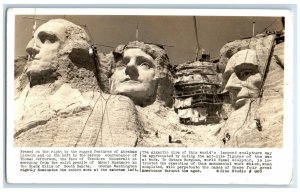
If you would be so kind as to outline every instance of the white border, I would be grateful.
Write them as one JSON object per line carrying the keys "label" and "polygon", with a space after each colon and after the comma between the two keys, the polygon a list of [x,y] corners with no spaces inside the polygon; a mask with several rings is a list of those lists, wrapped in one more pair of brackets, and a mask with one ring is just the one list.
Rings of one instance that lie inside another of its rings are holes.
{"label": "white border", "polygon": [[[249,4],[249,2],[252,4],[266,4],[270,3],[275,4],[281,4],[294,3],[297,1],[295,0],[285,0],[285,2],[282,2],[282,0],[267,0],[263,1],[259,0],[253,0],[251,1],[247,0],[243,1],[237,0],[227,0],[226,3],[222,0],[213,0],[209,1],[201,0],[180,0],[176,1],[172,0],[155,0],[147,1],[149,0],[144,1],[136,0],[127,0],[126,2],[123,0],[103,0],[99,3],[106,5],[107,4],[112,5],[133,4],[137,5],[162,4],[168,4],[177,5],[198,4],[200,3],[205,5],[206,4],[211,4],[215,5],[222,4],[235,4],[237,3],[242,5],[245,4]],[[69,1],[67,0],[63,2],[60,0],[43,1],[33,0],[26,0],[26,4],[32,4],[36,3],[43,4],[50,4],[47,2],[51,2],[53,4],[62,4],[71,3],[79,5],[93,4],[98,3],[93,0],[77,1],[69,0],[70,2],[66,2]],[[24,4],[25,2],[22,0],[2,0],[5,2],[3,3],[12,4]]]}
{"label": "white border", "polygon": [[[124,15],[178,15],[183,16],[188,15],[211,16],[286,16],[285,63],[293,63],[293,52],[292,48],[293,36],[292,32],[293,30],[291,12],[286,10],[260,10],[212,9],[157,9],[108,9],[60,8],[51,9],[49,8],[28,9],[20,8],[13,8],[8,11],[7,34],[8,43],[7,46],[7,80],[8,78],[7,95],[8,100],[7,103],[8,108],[7,115],[7,158],[8,180],[23,183],[31,182],[56,183],[119,183],[172,183],[176,184],[181,183],[207,183],[248,183],[248,182],[260,184],[266,183],[273,184],[287,184],[291,176],[292,163],[293,143],[292,136],[294,124],[292,113],[293,101],[289,99],[293,97],[293,65],[285,65],[284,115],[284,143],[282,149],[269,149],[275,154],[276,166],[277,171],[275,175],[264,175],[264,177],[250,178],[231,177],[219,178],[213,175],[208,178],[203,177],[187,176],[182,181],[182,176],[167,177],[163,175],[152,174],[142,175],[125,174],[117,178],[115,174],[109,174],[103,175],[102,180],[99,182],[99,174],[94,176],[81,174],[81,177],[75,177],[71,175],[58,174],[51,178],[43,176],[39,176],[35,178],[25,178],[16,172],[15,168],[16,162],[15,155],[18,154],[19,149],[13,147],[13,134],[14,94],[12,83],[14,78],[14,32],[15,23],[14,20],[15,15],[33,15],[34,13],[37,15]],[[216,181],[210,181],[213,176]],[[233,149],[236,150],[248,150],[246,149]],[[186,150],[179,147],[178,150]],[[69,148],[58,148],[61,149],[71,149]],[[217,151],[222,149],[213,149]]]}
{"label": "white border", "polygon": [[285,10],[281,10],[259,9],[202,9],[149,9],[115,8],[111,9],[103,8],[35,8],[12,8],[12,14],[17,15],[25,14],[32,15],[36,14],[37,15],[159,15],[164,16],[168,15],[189,16],[197,15],[198,16],[280,16],[289,15],[290,18],[289,12],[291,11]]}

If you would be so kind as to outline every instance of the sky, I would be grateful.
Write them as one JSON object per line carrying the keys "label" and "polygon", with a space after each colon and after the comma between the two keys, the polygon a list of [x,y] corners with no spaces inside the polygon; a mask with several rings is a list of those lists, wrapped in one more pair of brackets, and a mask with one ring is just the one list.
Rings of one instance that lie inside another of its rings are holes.
{"label": "sky", "polygon": [[[115,47],[120,44],[125,44],[136,39],[136,28],[139,27],[139,36],[138,40],[148,43],[154,43],[166,45],[165,48],[172,64],[179,64],[188,61],[194,60],[196,54],[197,46],[193,16],[115,16],[61,15],[49,16],[43,15],[36,15],[38,27],[48,20],[55,18],[63,18],[83,27],[91,37],[92,43],[106,45],[98,47],[98,52],[108,53],[114,49],[109,47]],[[281,17],[252,17],[230,16],[223,17],[219,16],[196,16],[198,36],[200,47],[209,52],[212,58],[218,58],[221,47],[228,42],[252,35],[252,23],[255,22],[255,34],[263,32],[268,26],[268,30],[282,30]],[[27,15],[17,15],[15,19],[15,56],[26,55],[25,48],[31,38],[33,29],[34,21],[33,16]]]}

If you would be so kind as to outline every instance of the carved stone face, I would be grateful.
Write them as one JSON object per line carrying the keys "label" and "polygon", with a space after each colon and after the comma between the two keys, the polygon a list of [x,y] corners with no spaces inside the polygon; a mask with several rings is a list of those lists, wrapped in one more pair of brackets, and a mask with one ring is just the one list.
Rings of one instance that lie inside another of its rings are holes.
{"label": "carved stone face", "polygon": [[53,21],[49,21],[38,28],[35,32],[33,37],[26,47],[26,52],[29,54],[31,61],[27,70],[27,74],[29,78],[31,85],[39,84],[39,81],[44,81],[47,79],[55,78],[55,71],[57,66],[55,66],[55,62],[52,61],[58,56],[58,52],[61,46],[64,42],[66,37],[66,30],[63,24],[58,22]]}
{"label": "carved stone face", "polygon": [[230,93],[233,106],[236,108],[243,106],[249,99],[253,98],[258,97],[259,91],[260,86],[262,82],[262,75],[260,74],[256,56],[256,51],[248,49],[237,52],[231,57],[228,62],[223,76],[225,83],[226,81],[225,89]]}
{"label": "carved stone face", "polygon": [[124,51],[123,58],[121,61],[116,64],[115,70],[111,78],[111,85],[110,92],[113,94],[119,94],[127,96],[131,98],[136,104],[141,105],[145,102],[155,98],[157,86],[157,80],[153,77],[155,77],[155,60],[148,54],[142,50],[138,48],[131,48]]}

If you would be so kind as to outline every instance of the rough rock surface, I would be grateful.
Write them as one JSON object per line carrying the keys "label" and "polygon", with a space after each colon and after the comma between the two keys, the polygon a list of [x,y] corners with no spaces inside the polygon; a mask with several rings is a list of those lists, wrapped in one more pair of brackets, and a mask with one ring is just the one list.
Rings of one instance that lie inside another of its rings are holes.
{"label": "rough rock surface", "polygon": [[[85,93],[81,93],[76,89],[71,88],[68,84],[62,86],[53,94],[49,93],[57,89],[54,85],[37,86],[33,89],[29,91],[27,86],[18,100],[16,100],[16,109],[21,110],[18,114],[23,114],[23,116],[15,117],[20,119],[16,125],[15,134],[15,146],[73,146],[134,146],[139,133],[132,130],[138,130],[142,133],[143,137],[139,139],[137,147],[281,147],[283,134],[282,126],[283,120],[283,71],[281,67],[278,63],[283,63],[283,54],[284,43],[276,45],[267,78],[265,84],[263,98],[258,109],[257,106],[258,101],[254,101],[251,105],[250,112],[246,120],[246,115],[249,108],[249,104],[238,110],[228,114],[229,119],[218,124],[198,125],[183,125],[179,123],[178,116],[171,108],[167,108],[157,103],[143,108],[134,105],[127,97],[119,96],[111,96],[108,102],[107,114],[103,116],[104,107],[106,102],[101,96],[99,99],[99,92],[90,91]],[[260,116],[262,127],[262,132],[256,128],[254,116],[256,110],[256,116]],[[118,130],[119,125],[128,122],[125,127],[130,128],[129,132],[125,130],[126,136],[124,136],[124,130]],[[228,132],[232,138],[224,145],[222,140],[225,136]],[[173,138],[169,144],[169,136]],[[63,94],[64,100],[60,100]],[[107,94],[102,97],[108,98]]]}
{"label": "rough rock surface", "polygon": [[20,93],[28,83],[28,78],[24,72],[26,70],[27,64],[27,60],[26,56],[18,56],[20,57],[16,57],[14,61],[14,96],[15,98],[19,96]]}
{"label": "rough rock surface", "polygon": [[[260,67],[264,66],[264,62],[267,60],[269,44],[271,43],[272,39],[272,35],[258,35],[249,39],[236,40],[228,43],[223,46],[220,51],[220,57],[219,66],[224,69],[228,61],[231,57],[232,56],[239,51],[247,49],[251,49],[256,50],[257,56],[257,62]],[[262,71],[262,68],[258,70]]]}
{"label": "rough rock surface", "polygon": [[105,95],[100,89],[103,84],[107,83],[107,79],[103,82],[96,81],[101,77],[98,72],[99,71],[105,75],[107,70],[106,66],[101,66],[97,69],[96,64],[99,59],[96,51],[94,54],[89,52],[90,45],[88,36],[83,28],[63,19],[55,19],[42,24],[34,33],[33,37],[29,42],[25,50],[29,53],[28,61],[17,59],[15,63],[15,93],[14,136],[15,146],[22,147],[44,147],[56,146],[67,147],[71,146],[75,147],[80,146],[84,147],[91,146],[135,146],[140,132],[138,120],[134,104],[128,98],[121,96]]}
{"label": "rough rock surface", "polygon": [[[275,46],[272,55],[264,86],[264,90],[262,99],[256,99],[235,111],[229,104],[223,104],[223,109],[227,112],[229,117],[226,121],[222,120],[219,124],[197,125],[186,125],[180,124],[177,114],[171,108],[167,108],[158,103],[145,107],[137,107],[138,115],[141,120],[143,129],[145,130],[142,138],[138,144],[141,147],[231,147],[239,147],[243,148],[248,147],[258,148],[263,147],[282,147],[283,141],[283,87],[284,73],[283,69],[284,63],[283,55],[284,47],[284,43],[280,43]],[[241,50],[244,44],[249,43],[249,40],[238,40],[225,45],[221,50],[221,56],[225,55],[222,50]],[[257,127],[255,118],[259,118],[262,128],[260,131]],[[259,45],[253,44],[257,49],[262,49]],[[227,135],[229,135],[224,144],[223,140]],[[169,143],[169,135],[173,139]],[[223,61],[228,58],[222,58]]]}
{"label": "rough rock surface", "polygon": [[[283,95],[284,75],[284,71],[282,67],[284,62],[283,58],[284,48],[284,43],[280,43],[275,46],[272,55],[269,68],[266,74],[266,79],[263,88],[263,95],[261,99],[257,98],[250,101],[244,106],[232,112],[226,122],[221,128],[218,135],[218,139],[216,139],[220,146],[229,147],[282,147],[283,141]],[[242,46],[246,42],[236,41],[229,45],[237,48]],[[255,119],[259,119],[262,127],[260,130],[257,126]],[[222,139],[226,138],[226,133],[230,138],[226,139],[225,146]]]}
{"label": "rough rock surface", "polygon": [[[58,82],[52,85],[42,85],[31,88],[25,87],[21,94],[15,101],[17,111],[16,115],[15,142],[15,146],[65,146],[135,146],[139,132],[143,133],[137,144],[138,147],[281,147],[283,140],[283,59],[284,42],[275,46],[269,69],[265,83],[263,97],[258,108],[258,100],[252,102],[249,110],[250,103],[235,111],[226,106],[230,112],[228,121],[223,121],[218,124],[198,125],[183,125],[179,123],[178,116],[173,110],[162,105],[158,102],[144,108],[134,105],[127,97],[103,95],[104,98],[99,97],[99,92],[93,91],[81,92],[67,84],[62,85]],[[254,117],[259,117],[261,121],[262,131],[257,130]],[[227,132],[231,136],[225,146],[222,140]],[[119,129],[123,122],[127,122],[125,128]],[[104,113],[105,103],[108,98],[107,108]],[[173,138],[169,144],[169,136]]]}
{"label": "rough rock surface", "polygon": [[[140,140],[139,139],[138,147],[216,147],[216,138],[215,134],[217,130],[221,127],[224,122],[219,124],[197,125],[188,125],[180,124],[179,121],[178,116],[172,108],[168,108],[164,107],[161,103],[157,102],[152,105],[143,108],[138,106],[137,105],[137,109],[140,120],[142,126],[144,131]],[[171,136],[171,142],[169,142],[169,136]]]}
{"label": "rough rock surface", "polygon": [[100,74],[98,75],[99,77],[100,83],[101,81],[100,86],[101,90],[106,93],[109,93],[109,88],[110,90],[109,83],[109,78],[111,75],[111,68],[114,62],[114,57],[112,53],[113,52],[111,52],[107,54],[101,53],[98,54],[99,62],[98,70]]}
{"label": "rough rock surface", "polygon": [[[57,72],[59,75],[57,81],[29,87],[26,71],[26,56],[15,59],[15,85],[14,144],[18,147],[74,147],[113,146],[131,147],[135,146],[144,147],[281,147],[283,142],[283,75],[284,61],[283,57],[284,43],[277,44],[274,49],[269,69],[265,80],[263,97],[252,101],[237,110],[233,110],[226,103],[222,106],[227,110],[229,119],[223,120],[218,124],[198,125],[184,125],[179,123],[178,117],[174,110],[167,104],[170,100],[172,90],[163,75],[168,72],[158,74],[162,76],[160,80],[161,85],[158,89],[158,99],[151,105],[144,107],[136,106],[128,97],[117,95],[110,95],[100,92],[100,86],[106,92],[109,86],[108,81],[111,71],[111,67],[114,57],[113,53],[105,55],[100,53],[99,60],[101,65],[99,69],[101,82],[97,83],[95,61],[88,53],[89,46],[86,37],[81,36],[69,41],[52,61],[54,66],[58,66]],[[251,48],[257,50],[261,64],[265,59],[268,52],[263,47],[270,42],[269,38],[257,38],[238,40],[227,44],[221,49],[220,58],[220,66],[225,66],[230,57],[240,50]],[[76,27],[68,31],[69,38],[79,32]],[[259,117],[262,128],[258,128],[256,123]],[[162,67],[160,66],[156,69],[161,72]],[[226,143],[222,140],[227,137]],[[157,60],[162,59],[157,56]]]}
{"label": "rough rock surface", "polygon": [[22,73],[27,62],[27,57],[25,56],[19,56],[15,58],[14,63],[14,79],[18,78]]}
{"label": "rough rock surface", "polygon": [[128,98],[121,96],[115,96],[103,94],[96,92],[90,91],[82,93],[77,89],[72,88],[70,84],[64,84],[57,88],[58,83],[54,85],[37,85],[32,88],[26,87],[20,96],[15,102],[15,130],[14,132],[15,146],[30,147],[48,147],[52,146],[61,147],[71,147],[82,146],[86,147],[99,146],[135,146],[138,136],[139,125],[134,104]]}

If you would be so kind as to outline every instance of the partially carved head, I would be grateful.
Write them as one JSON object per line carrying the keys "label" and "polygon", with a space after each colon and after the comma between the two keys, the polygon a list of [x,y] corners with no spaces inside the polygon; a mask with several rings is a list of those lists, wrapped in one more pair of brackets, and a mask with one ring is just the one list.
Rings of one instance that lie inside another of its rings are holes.
{"label": "partially carved head", "polygon": [[245,49],[234,54],[229,60],[227,64],[224,72],[223,77],[225,84],[225,91],[229,92],[231,97],[232,103],[235,108],[238,108],[244,105],[249,99],[258,97],[259,91],[262,81],[262,76],[260,68],[258,64],[256,51],[249,49]]}
{"label": "partially carved head", "polygon": [[[76,74],[74,73],[70,73],[73,68],[80,70],[80,68],[92,69],[92,58],[88,56],[89,42],[88,44],[89,38],[83,28],[68,21],[63,19],[53,19],[40,26],[35,32],[32,38],[28,44],[26,50],[30,57],[30,61],[26,72],[31,86],[52,82],[60,78],[66,81],[73,79]],[[74,62],[77,66],[69,64]],[[77,72],[77,76],[81,76]]]}
{"label": "partially carved head", "polygon": [[142,42],[134,41],[125,46],[124,45],[118,46],[114,52],[115,60],[116,61],[113,67],[112,74],[110,81],[110,93],[115,94],[119,94],[127,96],[133,100],[137,105],[144,106],[151,104],[156,100],[163,101],[167,105],[171,105],[173,88],[172,83],[169,59],[164,49],[163,48],[153,44],[147,44]]}

